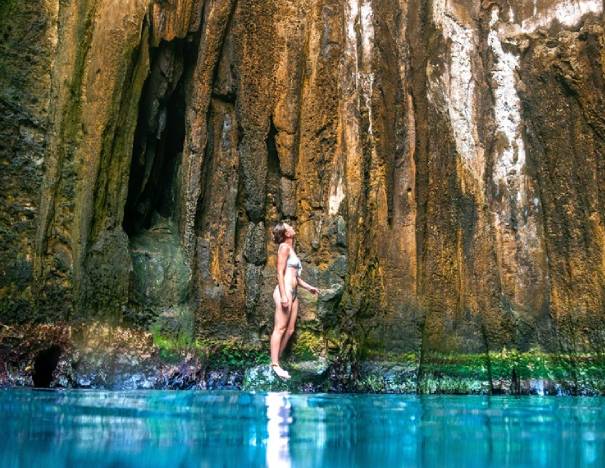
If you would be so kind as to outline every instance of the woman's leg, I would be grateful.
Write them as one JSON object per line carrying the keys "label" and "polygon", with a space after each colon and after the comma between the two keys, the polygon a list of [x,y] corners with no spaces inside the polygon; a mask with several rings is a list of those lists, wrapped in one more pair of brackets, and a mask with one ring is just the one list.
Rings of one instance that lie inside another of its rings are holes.
{"label": "woman's leg", "polygon": [[273,295],[275,306],[274,328],[271,337],[271,342],[270,346],[271,350],[271,361],[273,365],[279,363],[280,348],[280,344],[287,329],[290,313],[292,306],[285,312],[281,305],[281,300],[278,287],[274,291]]}
{"label": "woman's leg", "polygon": [[289,319],[286,328],[285,332],[282,337],[279,352],[280,357],[289,341],[295,330],[295,324],[296,324],[299,301],[297,297],[292,303]]}

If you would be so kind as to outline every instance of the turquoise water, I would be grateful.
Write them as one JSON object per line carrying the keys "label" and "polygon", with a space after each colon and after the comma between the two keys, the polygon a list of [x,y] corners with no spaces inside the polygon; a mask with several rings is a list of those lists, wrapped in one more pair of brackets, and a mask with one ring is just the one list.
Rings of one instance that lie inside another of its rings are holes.
{"label": "turquoise water", "polygon": [[0,413],[2,432],[0,439],[0,466],[58,466],[119,467],[138,466],[211,467],[229,466],[312,467],[316,466],[335,467],[369,466],[378,468],[426,466],[542,466],[546,467],[605,466],[605,398],[537,397],[426,396],[309,394],[178,391],[144,391],[122,392],[92,391],[44,391],[10,389],[0,391]]}

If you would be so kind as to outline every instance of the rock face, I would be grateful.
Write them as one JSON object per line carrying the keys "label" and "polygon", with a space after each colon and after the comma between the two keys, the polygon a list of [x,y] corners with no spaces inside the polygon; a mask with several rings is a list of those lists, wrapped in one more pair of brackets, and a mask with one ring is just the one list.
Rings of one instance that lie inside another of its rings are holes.
{"label": "rock face", "polygon": [[[361,353],[417,353],[421,379],[434,356],[449,353],[483,354],[488,365],[490,351],[540,349],[570,363],[583,353],[600,353],[605,345],[605,47],[602,1],[549,0],[496,2],[431,0],[159,0],[4,1],[0,6],[0,235],[0,321],[10,323],[98,318],[147,324],[135,311],[144,303],[161,315],[170,306],[194,313],[190,332],[200,337],[242,337],[250,342],[265,341],[272,325],[276,254],[268,233],[276,222],[287,219],[298,230],[296,249],[303,262],[303,278],[324,290],[317,300],[301,291],[301,327],[315,334],[329,354],[353,358]],[[158,238],[156,219],[168,220],[169,233]],[[159,268],[175,274],[158,278]]]}

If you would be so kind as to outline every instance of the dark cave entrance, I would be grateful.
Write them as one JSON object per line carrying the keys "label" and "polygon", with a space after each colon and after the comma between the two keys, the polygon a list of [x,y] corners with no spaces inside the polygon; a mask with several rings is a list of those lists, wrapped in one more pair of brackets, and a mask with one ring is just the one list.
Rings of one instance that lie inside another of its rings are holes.
{"label": "dark cave entrance", "polygon": [[150,74],[145,82],[139,107],[139,114],[134,141],[127,200],[125,208],[123,226],[126,233],[131,236],[151,227],[156,215],[169,219],[173,216],[176,200],[176,177],[182,154],[185,134],[186,86],[193,69],[192,57],[196,57],[196,46],[191,42],[184,40],[176,40],[169,42],[163,42],[152,52]]}
{"label": "dark cave entrance", "polygon": [[56,345],[53,345],[48,348],[38,353],[34,360],[33,372],[32,377],[35,388],[49,388],[52,381],[52,375],[56,368],[62,351],[60,347]]}

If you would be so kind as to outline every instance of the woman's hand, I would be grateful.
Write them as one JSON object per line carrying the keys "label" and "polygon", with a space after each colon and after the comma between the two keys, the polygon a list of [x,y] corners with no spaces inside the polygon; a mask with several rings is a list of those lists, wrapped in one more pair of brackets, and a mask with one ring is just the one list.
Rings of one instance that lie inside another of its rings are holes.
{"label": "woman's hand", "polygon": [[281,305],[284,310],[287,311],[290,305],[290,302],[288,298],[284,296],[285,297],[281,297]]}
{"label": "woman's hand", "polygon": [[302,280],[302,278],[298,277],[297,276],[298,285],[299,285],[311,293],[315,295],[319,295],[319,289],[309,284]]}

